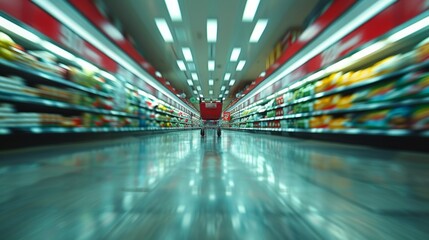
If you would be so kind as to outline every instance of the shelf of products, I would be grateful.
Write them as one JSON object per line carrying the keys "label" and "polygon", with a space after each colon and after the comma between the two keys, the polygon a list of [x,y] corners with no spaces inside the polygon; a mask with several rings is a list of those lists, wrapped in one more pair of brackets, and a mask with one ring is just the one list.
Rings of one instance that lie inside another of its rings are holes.
{"label": "shelf of products", "polygon": [[180,127],[161,128],[155,127],[150,128],[130,127],[118,128],[110,127],[106,127],[84,128],[77,128],[55,127],[14,127],[12,128],[5,128],[0,130],[0,134],[4,135],[16,133],[41,134],[52,134],[75,133],[99,133],[122,132],[140,132],[145,131],[176,130],[180,130],[184,128]]}
{"label": "shelf of products", "polygon": [[229,128],[232,130],[258,131],[276,132],[297,133],[312,133],[335,134],[358,135],[370,135],[389,136],[393,136],[401,137],[410,136],[429,137],[429,131],[416,131],[401,129],[378,130],[376,129],[332,129],[334,130],[326,129],[307,129],[285,128],[238,128],[240,129],[234,128]]}
{"label": "shelf of products", "polygon": [[429,124],[429,40],[428,35],[424,34],[419,43],[402,48],[401,53],[385,54],[383,58],[372,62],[361,63],[359,67],[347,66],[343,67],[344,71],[332,72],[327,76],[309,81],[302,81],[302,84],[293,84],[283,90],[281,94],[276,94],[253,104],[232,114],[232,129],[298,133],[354,134],[367,135],[396,136],[428,136]]}
{"label": "shelf of products", "polygon": [[[111,96],[107,93],[98,90],[83,86],[83,85],[67,80],[51,73],[46,73],[39,70],[34,69],[24,64],[18,62],[18,63],[11,62],[4,59],[0,59],[0,68],[3,74],[10,74],[23,76],[27,79],[32,80],[39,83],[44,83],[58,86],[71,88],[85,92],[91,94],[107,98]],[[68,75],[66,68],[63,73],[64,77]],[[82,82],[84,81],[75,79],[74,81],[78,82]]]}
{"label": "shelf of products", "polygon": [[12,32],[7,32],[13,35],[14,39],[0,30],[0,135],[6,135],[14,133],[49,134],[54,133],[84,133],[146,131],[191,128],[193,124],[188,114],[178,110],[171,106],[165,106],[161,101],[139,89],[118,79],[114,76],[101,70],[77,57],[73,61],[59,57],[44,49],[39,43],[29,42]]}
{"label": "shelf of products", "polygon": [[66,103],[57,101],[22,95],[5,93],[0,89],[0,101],[14,103],[19,104],[45,106],[43,107],[60,109],[72,111],[77,111],[93,113],[106,115],[119,116],[133,118],[138,118],[138,115],[133,115],[123,112],[116,111],[110,110],[106,110],[83,106]]}

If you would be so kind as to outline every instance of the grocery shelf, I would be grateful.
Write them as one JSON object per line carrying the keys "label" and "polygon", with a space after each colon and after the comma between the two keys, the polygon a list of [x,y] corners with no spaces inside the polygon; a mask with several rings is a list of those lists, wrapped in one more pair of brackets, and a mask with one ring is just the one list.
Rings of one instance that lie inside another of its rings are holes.
{"label": "grocery shelf", "polygon": [[429,104],[429,98],[424,98],[420,99],[411,99],[398,102],[371,103],[363,104],[358,105],[350,108],[344,109],[324,110],[318,111],[314,111],[310,116],[329,115],[338,114],[349,113],[365,111],[370,111],[379,110],[397,107],[402,107],[423,104]]}
{"label": "grocery shelf", "polygon": [[107,110],[99,109],[88,107],[70,104],[57,101],[50,100],[33,97],[22,95],[12,94],[8,94],[0,93],[0,100],[3,101],[16,103],[31,104],[53,108],[69,110],[73,110],[77,111],[95,113],[100,114],[117,116],[133,118],[138,118],[138,116],[129,114],[124,112]]}
{"label": "grocery shelf", "polygon": [[358,135],[368,135],[389,136],[414,136],[429,137],[429,131],[417,131],[402,129],[391,129],[387,130],[381,129],[313,129],[291,128],[226,128],[233,130],[257,131],[268,132],[277,132],[298,133],[302,133],[325,134],[335,134]]}
{"label": "grocery shelf", "polygon": [[[11,72],[17,75],[22,76],[26,81],[30,81],[32,77],[33,78],[37,78],[39,80],[43,80],[47,82],[54,83],[60,85],[65,86],[79,90],[85,92],[103,97],[107,98],[111,96],[106,93],[77,84],[59,77],[52,74],[33,69],[25,65],[21,64],[17,64],[6,60],[0,59],[0,69],[5,70],[8,72]],[[31,77],[29,78],[24,78],[26,77]]]}
{"label": "grocery shelf", "polygon": [[345,109],[324,110],[316,111],[309,113],[305,113],[289,114],[284,116],[280,116],[248,121],[232,123],[234,124],[247,123],[268,121],[289,119],[309,117],[315,116],[326,115],[330,115],[350,113],[358,112],[379,110],[397,107],[402,107],[423,104],[429,104],[429,98],[424,98],[420,99],[414,99],[406,100],[398,102],[373,103],[360,104],[360,105]]}
{"label": "grocery shelf", "polygon": [[[313,96],[308,96],[286,103],[268,108],[262,112],[265,112],[297,104],[314,100],[332,95],[343,93],[355,90],[359,88],[366,87],[378,83],[406,74],[410,72],[417,71],[425,68],[429,68],[429,61],[425,61],[425,62],[410,66],[401,70],[383,75],[371,78],[361,82],[348,86],[338,87],[332,90],[314,94]],[[243,116],[237,118],[237,119],[257,114],[261,112],[256,112]]]}
{"label": "grocery shelf", "polygon": [[138,127],[124,127],[120,128],[116,127],[94,127],[90,128],[78,127],[14,127],[12,128],[0,128],[0,135],[7,135],[13,133],[39,134],[52,134],[75,133],[102,133],[125,132],[138,132],[149,131],[172,130],[182,130],[186,129],[189,130],[194,128],[176,127],[148,127],[144,128]]}
{"label": "grocery shelf", "polygon": [[160,113],[175,117],[180,118],[186,119],[188,118],[184,117],[177,115],[173,113],[168,112],[159,110],[157,109],[153,110],[158,113]]}
{"label": "grocery shelf", "polygon": [[310,98],[310,100],[316,99],[332,95],[349,91],[354,90],[358,88],[365,87],[371,85],[403,75],[407,73],[415,71],[429,67],[429,61],[427,61],[422,63],[410,66],[398,71],[379,76],[348,86],[339,87],[332,90],[315,94],[313,98]]}

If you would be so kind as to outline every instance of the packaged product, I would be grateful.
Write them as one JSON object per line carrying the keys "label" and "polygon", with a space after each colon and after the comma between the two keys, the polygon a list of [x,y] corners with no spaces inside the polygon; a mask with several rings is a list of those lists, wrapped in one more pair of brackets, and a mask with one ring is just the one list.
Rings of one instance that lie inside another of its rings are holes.
{"label": "packaged product", "polygon": [[324,115],[322,116],[312,117],[310,120],[310,127],[313,128],[328,128],[329,126],[329,124],[332,120],[332,116],[328,115]]}
{"label": "packaged product", "polygon": [[395,108],[390,110],[387,115],[386,120],[389,129],[406,129],[410,127],[411,123],[410,124],[411,118],[412,108],[408,107],[401,107],[399,108]]}
{"label": "packaged product", "polygon": [[429,60],[429,37],[422,41],[422,42],[417,45],[416,50],[416,58],[417,62],[423,62]]}
{"label": "packaged product", "polygon": [[266,117],[269,118],[277,116],[276,115],[276,111],[274,110],[270,110],[272,111],[268,111]]}
{"label": "packaged product", "polygon": [[341,78],[342,74],[341,72],[337,72],[339,73],[334,73],[327,77],[323,79],[316,82],[314,88],[315,93],[318,93],[328,91],[334,89],[337,85],[338,80]]}
{"label": "packaged product", "polygon": [[368,112],[360,114],[358,114],[353,118],[352,123],[352,127],[366,129],[364,128],[371,129],[383,129],[387,128],[387,124],[386,119],[389,112],[389,110],[379,110],[381,111]]}
{"label": "packaged product", "polygon": [[412,51],[407,53],[388,57],[376,63],[373,67],[373,71],[375,75],[380,75],[387,74],[387,73],[395,71],[405,66],[407,66],[413,63],[414,63],[416,56],[416,51]]}
{"label": "packaged product", "polygon": [[284,103],[284,99],[283,96],[280,96],[276,98],[276,104],[279,105],[283,104]]}
{"label": "packaged product", "polygon": [[429,130],[429,106],[418,106],[413,109],[411,120],[412,124],[412,129],[419,130]]}
{"label": "packaged product", "polygon": [[298,119],[296,122],[296,127],[299,128],[306,129],[310,128],[310,119],[306,118],[301,118],[303,119]]}
{"label": "packaged product", "polygon": [[313,102],[311,101],[307,101],[309,102],[305,102],[300,105],[300,111],[298,112],[303,113],[307,113],[313,111]]}
{"label": "packaged product", "polygon": [[346,128],[347,123],[351,120],[350,119],[346,117],[338,117],[336,118],[335,118],[330,121],[329,120],[329,124],[328,128],[331,129],[342,129]]}

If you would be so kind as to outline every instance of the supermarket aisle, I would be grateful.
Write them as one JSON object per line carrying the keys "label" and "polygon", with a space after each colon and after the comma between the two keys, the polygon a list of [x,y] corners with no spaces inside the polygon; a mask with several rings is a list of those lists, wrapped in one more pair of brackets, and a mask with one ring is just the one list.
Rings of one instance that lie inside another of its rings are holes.
{"label": "supermarket aisle", "polygon": [[0,155],[0,239],[7,239],[427,239],[429,235],[429,191],[426,186],[429,178],[429,159],[427,155],[399,153],[293,139],[226,131],[220,139],[209,133],[203,140],[197,131],[190,131],[120,140],[76,148],[71,147],[12,156]]}

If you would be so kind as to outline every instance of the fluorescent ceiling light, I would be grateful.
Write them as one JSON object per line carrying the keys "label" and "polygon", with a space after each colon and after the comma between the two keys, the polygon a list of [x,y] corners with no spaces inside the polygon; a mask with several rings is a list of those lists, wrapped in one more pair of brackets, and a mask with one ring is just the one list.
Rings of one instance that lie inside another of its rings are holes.
{"label": "fluorescent ceiling light", "polygon": [[222,98],[224,96],[221,94],[220,93],[219,98]]}
{"label": "fluorescent ceiling light", "polygon": [[189,79],[188,81],[187,79],[187,82],[189,86],[193,86],[193,81]]}
{"label": "fluorescent ceiling light", "polygon": [[165,3],[167,7],[169,14],[173,22],[174,21],[182,21],[182,17],[178,0],[165,0]]}
{"label": "fluorescent ceiling light", "polygon": [[325,31],[311,44],[307,45],[307,49],[303,49],[303,54],[299,54],[294,57],[273,75],[271,75],[269,81],[265,81],[265,83],[240,100],[233,106],[239,106],[240,104],[264,90],[275,82],[283,78],[315,56],[326,49],[339,40],[343,38],[348,34],[388,7],[396,1],[392,0],[386,0],[384,1],[378,1],[374,2],[370,1],[358,1],[356,5],[346,14],[343,15],[343,21],[338,21],[332,25]]}
{"label": "fluorescent ceiling light", "polygon": [[212,79],[211,78],[208,82],[210,86],[213,86],[214,84],[214,80]]}
{"label": "fluorescent ceiling light", "polygon": [[224,77],[225,82],[226,81],[230,79],[231,75],[230,73],[226,73]]}
{"label": "fluorescent ceiling light", "polygon": [[113,81],[117,81],[116,77],[108,72],[106,71],[100,71],[100,74],[104,77]]}
{"label": "fluorescent ceiling light", "polygon": [[229,86],[233,86],[235,84],[236,80],[234,80],[234,79],[230,81]]}
{"label": "fluorescent ceiling light", "polygon": [[224,94],[229,94],[229,90],[228,90],[224,92],[226,93]]}
{"label": "fluorescent ceiling light", "polygon": [[429,17],[427,17],[423,19],[401,30],[395,33],[389,37],[388,38],[389,41],[395,42],[420,30],[429,25]]}
{"label": "fluorescent ceiling light", "polygon": [[243,67],[244,68],[246,61],[243,60],[239,62],[237,66],[236,71],[242,71]]}
{"label": "fluorescent ceiling light", "polygon": [[215,19],[208,19],[207,22],[207,41],[210,43],[215,43],[217,39],[217,20]]}
{"label": "fluorescent ceiling light", "polygon": [[353,60],[360,60],[360,59],[376,52],[383,48],[387,45],[387,42],[385,41],[379,41],[360,51],[354,54],[350,57],[349,58]]}
{"label": "fluorescent ceiling light", "polygon": [[191,75],[193,80],[198,80],[198,76],[197,73],[192,73]]}
{"label": "fluorescent ceiling light", "polygon": [[258,20],[252,33],[250,38],[250,42],[253,43],[257,43],[262,35],[267,25],[268,21],[267,19],[261,19],[259,20]]}
{"label": "fluorescent ceiling light", "polygon": [[197,90],[200,91],[202,90],[200,86],[197,86]]}
{"label": "fluorescent ceiling light", "polygon": [[208,70],[210,71],[214,71],[215,69],[215,61],[213,60],[209,60],[208,63]]}
{"label": "fluorescent ceiling light", "polygon": [[76,57],[72,54],[65,50],[59,47],[58,46],[47,41],[43,41],[41,44],[44,48],[55,54],[71,61],[75,61],[76,59]]}
{"label": "fluorescent ceiling light", "polygon": [[156,71],[155,74],[155,76],[160,77],[162,77],[162,74],[158,71]]}
{"label": "fluorescent ceiling light", "polygon": [[87,61],[80,58],[76,58],[76,63],[80,65],[83,69],[91,71],[98,71],[98,68],[94,65],[91,63],[90,63]]}
{"label": "fluorescent ceiling light", "polygon": [[[195,114],[199,114],[197,111],[186,104],[174,94],[170,92],[167,88],[157,81],[146,71],[141,66],[145,64],[139,64],[132,59],[124,52],[114,44],[105,36],[99,31],[84,17],[78,11],[65,1],[55,1],[33,0],[33,2],[57,19],[68,28],[97,48],[126,69],[137,76],[139,78],[146,83],[151,85],[161,93],[168,97],[184,108]],[[12,28],[17,34],[17,29],[13,27]],[[22,36],[24,34],[18,33]]]}
{"label": "fluorescent ceiling light", "polygon": [[8,30],[13,32],[13,33],[18,35],[34,43],[39,43],[41,40],[38,36],[27,30],[4,18],[0,16],[0,26]]}
{"label": "fluorescent ceiling light", "polygon": [[173,38],[170,30],[165,19],[161,19],[157,18],[159,19],[155,19],[156,24],[165,42],[173,42]]}
{"label": "fluorescent ceiling light", "polygon": [[225,88],[227,87],[223,86],[221,87],[221,91],[225,90]]}
{"label": "fluorescent ceiling light", "polygon": [[200,96],[201,98],[205,98],[204,97],[201,93]]}
{"label": "fluorescent ceiling light", "polygon": [[231,55],[230,60],[230,61],[235,62],[237,61],[241,52],[241,48],[234,48]]}
{"label": "fluorescent ceiling light", "polygon": [[180,70],[182,71],[186,71],[186,67],[184,61],[180,60],[177,60],[177,65],[178,65]]}
{"label": "fluorescent ceiling light", "polygon": [[242,21],[245,22],[249,22],[253,21],[255,15],[258,8],[258,6],[260,2],[260,0],[247,0],[243,14]]}
{"label": "fluorescent ceiling light", "polygon": [[191,52],[190,48],[182,48],[182,50],[185,60],[189,62],[189,61],[193,61],[192,53]]}
{"label": "fluorescent ceiling light", "polygon": [[265,71],[264,72],[260,72],[262,73],[258,76],[262,77],[265,77],[266,73]]}
{"label": "fluorescent ceiling light", "polygon": [[195,89],[193,92],[194,94],[198,94],[198,93]]}
{"label": "fluorescent ceiling light", "polygon": [[213,94],[213,90],[209,90],[209,94]]}
{"label": "fluorescent ceiling light", "polygon": [[227,99],[225,98],[224,96],[223,100]]}

